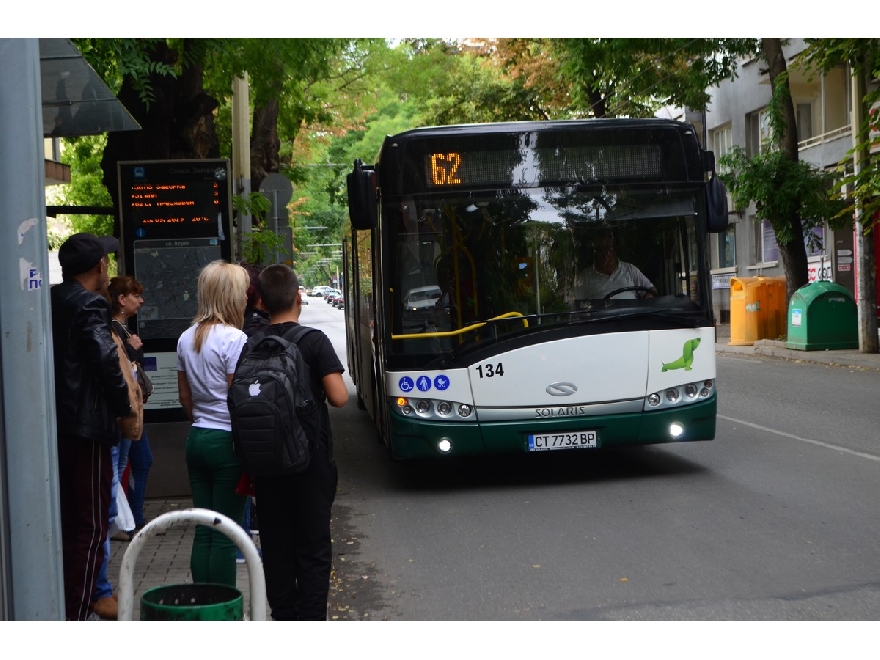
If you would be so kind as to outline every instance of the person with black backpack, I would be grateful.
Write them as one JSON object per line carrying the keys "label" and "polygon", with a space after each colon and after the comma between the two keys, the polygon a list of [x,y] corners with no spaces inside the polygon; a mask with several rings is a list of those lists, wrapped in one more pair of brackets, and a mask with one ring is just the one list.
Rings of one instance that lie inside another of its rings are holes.
{"label": "person with black backpack", "polygon": [[259,503],[260,535],[268,602],[273,620],[326,620],[332,557],[330,518],[338,481],[327,403],[338,408],[348,401],[348,391],[342,377],[344,369],[328,337],[321,331],[298,324],[302,306],[297,275],[289,266],[278,264],[267,267],[258,275],[263,307],[269,314],[270,326],[248,340],[241,352],[228,396],[234,448],[244,469],[253,475],[256,497]]}

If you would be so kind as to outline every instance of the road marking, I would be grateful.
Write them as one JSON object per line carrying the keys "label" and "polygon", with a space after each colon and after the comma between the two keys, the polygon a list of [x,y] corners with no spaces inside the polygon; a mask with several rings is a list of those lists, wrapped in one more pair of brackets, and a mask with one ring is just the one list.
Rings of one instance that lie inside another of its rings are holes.
{"label": "road marking", "polygon": [[875,461],[880,462],[880,456],[873,455],[824,442],[798,436],[746,421],[718,414],[717,417],[725,420],[744,425],[760,430],[814,445],[834,450]]}

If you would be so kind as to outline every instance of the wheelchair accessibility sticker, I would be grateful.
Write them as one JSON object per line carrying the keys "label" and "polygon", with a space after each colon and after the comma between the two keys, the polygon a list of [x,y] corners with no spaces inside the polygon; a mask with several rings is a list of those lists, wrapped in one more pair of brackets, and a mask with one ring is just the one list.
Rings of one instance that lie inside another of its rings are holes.
{"label": "wheelchair accessibility sticker", "polygon": [[447,376],[442,374],[433,378],[433,382],[430,376],[426,375],[422,375],[416,376],[415,380],[409,376],[404,376],[399,379],[398,386],[402,392],[407,394],[416,389],[420,392],[428,392],[433,388],[439,391],[445,391],[451,386],[451,379]]}

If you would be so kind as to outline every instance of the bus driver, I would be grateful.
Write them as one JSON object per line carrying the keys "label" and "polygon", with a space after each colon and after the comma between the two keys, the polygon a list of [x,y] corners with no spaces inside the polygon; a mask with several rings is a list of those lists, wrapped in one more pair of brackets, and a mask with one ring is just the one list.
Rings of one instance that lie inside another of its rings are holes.
{"label": "bus driver", "polygon": [[652,297],[658,294],[653,284],[635,265],[618,260],[615,237],[613,231],[602,231],[593,242],[595,256],[593,265],[581,271],[577,277],[574,289],[574,299],[600,299],[617,290],[628,287],[640,287],[641,290],[633,290],[622,292],[612,297],[616,299],[635,299],[643,297]]}

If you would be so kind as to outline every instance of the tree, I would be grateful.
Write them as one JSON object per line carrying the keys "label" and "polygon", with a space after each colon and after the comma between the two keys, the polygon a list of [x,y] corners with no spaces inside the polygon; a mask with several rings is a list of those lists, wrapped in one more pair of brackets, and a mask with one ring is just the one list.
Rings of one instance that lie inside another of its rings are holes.
{"label": "tree", "polygon": [[217,110],[230,101],[232,77],[247,71],[254,86],[254,114],[252,144],[252,178],[256,187],[266,173],[280,171],[282,141],[292,142],[300,126],[320,112],[320,100],[309,95],[309,86],[328,72],[328,58],[345,44],[345,40],[307,39],[257,40],[253,39],[81,39],[76,41],[86,59],[93,65],[142,127],[140,131],[113,133],[109,135],[103,158],[104,182],[115,204],[117,193],[117,162],[121,160],[162,160],[182,158],[200,159],[220,157],[222,148],[216,120],[227,115]]}
{"label": "tree", "polygon": [[558,38],[498,40],[499,61],[541,100],[541,106],[549,117],[557,118],[566,116],[599,117],[625,116],[648,117],[665,104],[700,110],[705,109],[709,99],[707,90],[722,80],[735,76],[738,56],[754,54],[757,42],[749,39],[583,39]]}
{"label": "tree", "polygon": [[768,111],[771,138],[767,149],[749,159],[740,146],[721,159],[729,172],[719,174],[733,196],[735,208],[745,208],[754,201],[756,208],[755,220],[769,222],[774,231],[782,260],[786,281],[786,304],[794,292],[808,283],[808,266],[805,241],[815,240],[811,230],[827,221],[833,224],[839,221],[844,202],[834,191],[835,176],[799,160],[794,109],[790,93],[786,63],[780,39],[762,39],[762,56],[768,64],[772,93]]}

